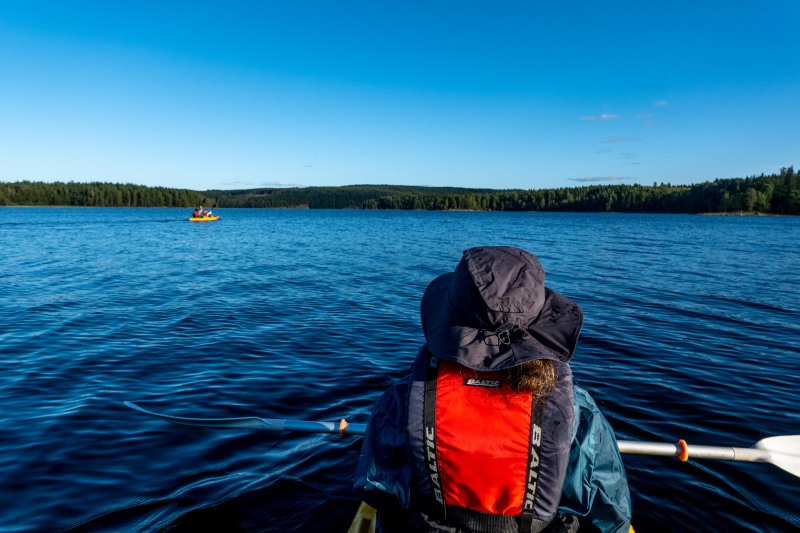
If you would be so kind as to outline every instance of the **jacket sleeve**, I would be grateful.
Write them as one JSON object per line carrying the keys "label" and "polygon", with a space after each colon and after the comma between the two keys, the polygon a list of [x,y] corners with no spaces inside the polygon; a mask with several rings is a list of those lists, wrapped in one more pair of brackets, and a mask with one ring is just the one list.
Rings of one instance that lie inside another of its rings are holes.
{"label": "jacket sleeve", "polygon": [[627,533],[630,527],[631,515],[630,494],[622,461],[613,430],[588,393],[576,386],[574,392],[575,419],[572,442],[559,512],[578,516],[581,524],[581,529],[618,533]]}
{"label": "jacket sleeve", "polygon": [[365,501],[379,510],[400,507],[407,510],[410,505],[410,492],[411,472],[408,455],[407,418],[407,394],[410,380],[405,379],[397,382],[382,395],[372,413],[368,423],[355,475],[354,490]]}

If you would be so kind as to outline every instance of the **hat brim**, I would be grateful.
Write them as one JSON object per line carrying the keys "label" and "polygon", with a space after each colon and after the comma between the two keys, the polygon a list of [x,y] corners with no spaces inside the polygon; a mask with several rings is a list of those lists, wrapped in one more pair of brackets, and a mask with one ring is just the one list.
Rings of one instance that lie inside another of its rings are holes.
{"label": "hat brim", "polygon": [[545,288],[545,303],[539,315],[526,329],[513,332],[509,343],[503,343],[494,331],[477,328],[460,315],[450,301],[449,294],[454,274],[448,273],[435,278],[425,291],[421,303],[421,321],[428,348],[436,357],[455,362],[477,371],[490,371],[513,367],[531,360],[544,359],[567,362],[572,358],[583,322],[582,310],[576,303],[554,291]]}

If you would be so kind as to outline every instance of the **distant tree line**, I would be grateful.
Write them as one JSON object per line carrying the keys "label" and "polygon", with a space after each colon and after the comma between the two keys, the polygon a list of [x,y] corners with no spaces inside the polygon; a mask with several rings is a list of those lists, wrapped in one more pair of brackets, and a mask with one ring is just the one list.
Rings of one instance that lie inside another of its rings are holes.
{"label": "distant tree line", "polygon": [[668,185],[645,187],[637,185],[607,185],[556,189],[496,191],[492,193],[472,193],[456,195],[395,195],[368,201],[364,207],[372,209],[471,210],[520,211],[649,212],[681,212],[681,199],[689,187],[675,187]]}
{"label": "distant tree line", "polygon": [[800,214],[800,188],[794,167],[786,167],[777,174],[745,178],[721,179],[689,186],[675,186],[668,184],[638,185],[605,185],[552,189],[528,190],[509,190],[370,185],[335,187],[273,188],[230,191],[205,191],[206,196],[215,198],[220,207],[283,207],[436,210],[550,211],[690,213],[715,212],[758,212],[766,214]]}
{"label": "distant tree line", "polygon": [[335,187],[281,188],[273,188],[238,190],[213,190],[204,192],[210,197],[214,197],[219,207],[277,208],[296,207],[338,209],[370,209],[381,208],[390,209],[399,207],[379,207],[372,202],[380,199],[406,195],[416,197],[427,195],[435,196],[453,195],[457,196],[480,193],[489,194],[498,191],[491,189],[478,189],[447,187],[397,186],[387,185],[352,185]]}
{"label": "distant tree line", "polygon": [[0,183],[0,205],[47,205],[133,207],[191,207],[199,204],[224,208],[291,208],[445,210],[630,212],[669,213],[738,212],[773,214],[800,215],[800,179],[792,166],[781,169],[778,174],[716,180],[688,186],[675,186],[668,184],[638,185],[604,185],[538,190],[510,190],[378,185],[361,185],[334,187],[279,188],[197,191],[104,183],[50,183],[30,182]]}
{"label": "distant tree line", "polygon": [[213,205],[213,200],[196,191],[158,187],[149,187],[137,185],[93,182],[89,183],[62,182],[46,183],[40,182],[23,181],[10,183],[0,182],[0,206],[73,206],[96,207],[188,207],[200,205]]}

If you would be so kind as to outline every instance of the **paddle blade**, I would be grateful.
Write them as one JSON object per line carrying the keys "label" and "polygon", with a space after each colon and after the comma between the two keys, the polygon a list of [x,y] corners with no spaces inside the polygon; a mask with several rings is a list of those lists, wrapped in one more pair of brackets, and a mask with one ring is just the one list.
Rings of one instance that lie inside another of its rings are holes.
{"label": "paddle blade", "polygon": [[272,420],[255,417],[226,418],[216,419],[179,417],[152,412],[145,409],[132,402],[125,401],[124,405],[141,412],[157,418],[181,425],[210,428],[241,429],[251,429],[280,432],[285,430],[283,420]]}
{"label": "paddle blade", "polygon": [[793,435],[791,436],[779,436],[766,438],[756,443],[753,448],[761,449],[769,452],[772,464],[796,476],[800,477],[800,435]]}
{"label": "paddle blade", "polygon": [[130,401],[125,401],[123,405],[154,417],[177,424],[191,426],[218,429],[245,429],[280,432],[332,433],[342,435],[363,435],[365,431],[365,424],[348,424],[344,419],[337,423],[318,421],[288,420],[278,419],[267,419],[256,417],[222,418],[189,418],[162,414],[147,410]]}

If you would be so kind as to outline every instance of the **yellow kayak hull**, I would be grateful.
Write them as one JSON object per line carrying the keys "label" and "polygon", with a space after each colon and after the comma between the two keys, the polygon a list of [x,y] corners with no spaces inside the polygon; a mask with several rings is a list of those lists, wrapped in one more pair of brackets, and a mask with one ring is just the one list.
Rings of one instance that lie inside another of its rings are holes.
{"label": "yellow kayak hull", "polygon": [[[364,502],[362,501],[350,526],[347,533],[375,533],[376,523],[376,510]],[[629,530],[629,533],[635,533],[632,525]]]}
{"label": "yellow kayak hull", "polygon": [[205,217],[191,217],[187,220],[194,222],[204,222],[215,221],[219,219],[219,215],[215,215],[217,216]]}

